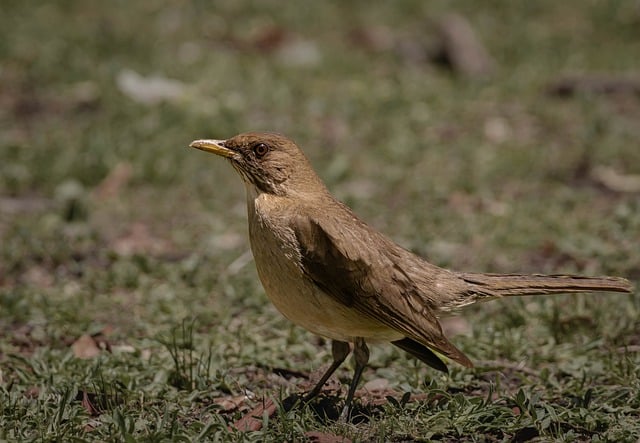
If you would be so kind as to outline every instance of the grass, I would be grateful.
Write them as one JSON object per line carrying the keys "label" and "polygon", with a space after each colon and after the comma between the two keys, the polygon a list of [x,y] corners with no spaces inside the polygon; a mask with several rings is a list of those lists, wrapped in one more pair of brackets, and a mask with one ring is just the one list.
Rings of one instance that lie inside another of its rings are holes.
{"label": "grass", "polygon": [[[363,2],[193,2],[4,2],[0,23],[0,439],[12,441],[264,441],[303,440],[313,432],[345,436],[355,441],[636,441],[640,436],[639,295],[579,295],[503,300],[469,308],[447,326],[462,331],[453,341],[478,363],[473,371],[453,366],[449,376],[437,374],[387,346],[374,346],[365,380],[385,379],[389,385],[378,400],[367,394],[360,401],[364,417],[347,424],[324,419],[311,408],[279,409],[257,431],[241,432],[228,427],[267,398],[284,401],[331,358],[326,342],[286,322],[266,300],[248,254],[243,185],[226,163],[184,147],[195,138],[223,138],[246,130],[276,130],[298,141],[332,191],[376,227],[437,264],[461,270],[606,274],[640,279],[640,193],[611,190],[593,178],[598,167],[612,168],[619,176],[640,174],[640,99],[634,94],[550,96],[545,87],[562,75],[585,72],[628,76],[638,72],[640,14],[632,1],[457,2],[455,11],[467,16],[497,63],[496,72],[486,80],[466,79],[425,59],[435,39],[434,19],[453,10],[449,2],[402,1],[373,6]],[[124,92],[122,81],[132,71],[147,78],[155,75],[182,82],[179,95],[148,104]],[[79,358],[78,339],[87,335],[92,358]],[[347,364],[337,375],[345,383],[352,374]]]}

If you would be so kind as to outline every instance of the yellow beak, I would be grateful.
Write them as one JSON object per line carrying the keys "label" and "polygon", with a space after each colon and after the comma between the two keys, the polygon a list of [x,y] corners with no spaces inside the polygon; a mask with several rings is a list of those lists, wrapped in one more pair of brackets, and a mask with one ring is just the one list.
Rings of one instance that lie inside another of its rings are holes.
{"label": "yellow beak", "polygon": [[190,143],[189,147],[196,148],[206,152],[214,153],[214,154],[229,158],[233,157],[236,153],[234,151],[224,146],[225,140],[216,140],[210,139],[208,140],[196,140]]}

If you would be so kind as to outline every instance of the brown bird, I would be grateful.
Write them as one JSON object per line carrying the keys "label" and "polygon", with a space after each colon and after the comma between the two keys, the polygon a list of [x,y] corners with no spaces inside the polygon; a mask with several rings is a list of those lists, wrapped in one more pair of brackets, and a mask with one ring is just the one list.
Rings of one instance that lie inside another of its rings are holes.
{"label": "brown bird", "polygon": [[250,242],[258,273],[267,295],[280,312],[292,322],[318,335],[332,340],[333,362],[317,384],[304,398],[308,401],[320,392],[324,384],[351,352],[350,343],[354,345],[355,373],[348,392],[344,414],[348,413],[358,383],[369,356],[367,342],[388,341],[437,370],[449,372],[440,355],[469,368],[473,363],[445,337],[438,318],[466,305],[499,297],[593,291],[632,292],[632,286],[628,280],[615,277],[585,277],[565,275],[510,275],[456,272],[438,267],[398,245],[365,223],[346,206],[331,195],[299,147],[286,137],[272,133],[245,133],[226,140],[196,140],[189,146],[227,158],[243,179],[246,190]]}

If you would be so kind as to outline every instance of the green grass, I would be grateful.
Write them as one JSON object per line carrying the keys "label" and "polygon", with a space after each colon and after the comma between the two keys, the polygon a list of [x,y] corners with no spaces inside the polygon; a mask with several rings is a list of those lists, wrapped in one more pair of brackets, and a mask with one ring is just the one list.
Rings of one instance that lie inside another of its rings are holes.
{"label": "green grass", "polygon": [[[637,95],[578,95],[564,100],[544,93],[548,84],[563,75],[584,72],[631,75],[640,71],[640,13],[633,1],[464,1],[455,3],[404,1],[373,6],[368,2],[193,2],[4,2],[0,19],[0,440],[49,441],[301,440],[310,431],[346,436],[356,441],[549,441],[636,441],[640,436],[640,299],[638,295],[580,295],[502,300],[469,308],[460,315],[464,333],[452,340],[479,364],[471,371],[453,365],[449,377],[435,373],[388,346],[375,346],[364,380],[387,379],[392,399],[361,407],[366,416],[347,424],[321,418],[310,408],[278,409],[259,431],[241,433],[227,427],[269,397],[280,401],[300,391],[306,376],[331,360],[327,343],[286,322],[265,298],[248,255],[243,185],[224,161],[184,147],[194,138],[223,138],[248,130],[275,130],[295,138],[333,192],[370,223],[437,264],[461,270],[610,274],[640,280],[640,193],[615,192],[595,182],[590,172],[605,165],[623,175],[640,174],[640,100]],[[484,80],[468,80],[424,59],[435,38],[433,20],[449,11],[466,15],[498,64],[495,74]],[[125,70],[179,80],[185,87],[177,99],[150,104],[135,101],[117,86]],[[77,359],[72,346],[85,333],[93,336],[100,352],[95,358]],[[353,36],[370,32],[384,45],[371,48]],[[352,374],[348,363],[337,375],[345,383]]]}

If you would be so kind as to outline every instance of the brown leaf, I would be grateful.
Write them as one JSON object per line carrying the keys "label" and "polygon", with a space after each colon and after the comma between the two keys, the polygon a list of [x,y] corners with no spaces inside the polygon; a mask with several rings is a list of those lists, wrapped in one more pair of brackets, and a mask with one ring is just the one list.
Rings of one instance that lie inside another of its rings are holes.
{"label": "brown leaf", "polygon": [[439,20],[438,25],[441,41],[441,56],[450,66],[457,73],[470,78],[485,77],[489,76],[494,70],[494,61],[490,56],[469,22],[465,17],[457,14],[450,14]]}
{"label": "brown leaf", "polygon": [[233,423],[233,427],[241,431],[256,431],[262,429],[262,418],[265,413],[265,411],[270,418],[276,411],[277,407],[271,399],[268,399],[246,414],[240,419]]}
{"label": "brown leaf", "polygon": [[29,388],[24,392],[25,397],[32,399],[38,398],[38,397],[40,393],[40,388],[36,386],[33,386]]}
{"label": "brown leaf", "polygon": [[261,28],[251,40],[250,45],[261,52],[272,52],[280,48],[291,39],[291,35],[283,28],[276,26],[268,26]]}
{"label": "brown leaf", "polygon": [[121,162],[116,165],[94,190],[94,195],[99,199],[104,200],[116,197],[129,182],[132,176],[133,169],[130,163]]}
{"label": "brown leaf", "polygon": [[362,389],[371,392],[381,392],[385,391],[389,389],[389,380],[382,378],[376,378],[365,383]]}
{"label": "brown leaf", "polygon": [[385,404],[388,402],[387,397],[393,397],[398,399],[402,396],[399,392],[385,385],[386,380],[380,382],[378,386],[373,385],[374,389],[368,390],[369,382],[362,388],[356,391],[355,397],[360,399],[364,404],[372,406],[377,406]]}
{"label": "brown leaf", "polygon": [[247,395],[242,395],[240,396],[227,396],[215,399],[213,402],[221,407],[221,412],[232,412],[240,408],[244,404],[247,399]]}
{"label": "brown leaf", "polygon": [[597,166],[592,171],[591,175],[594,180],[609,190],[614,192],[623,193],[636,193],[640,192],[640,174],[624,174],[617,171],[613,168],[604,166]]}
{"label": "brown leaf", "polygon": [[[319,368],[315,371],[309,375],[307,380],[302,382],[300,386],[305,391],[312,389],[320,379],[328,367],[328,364]],[[322,389],[322,393],[326,395],[336,395],[340,394],[342,389],[342,385],[335,377],[331,377],[325,383]]]}
{"label": "brown leaf", "polygon": [[602,94],[606,95],[611,94],[635,94],[640,95],[640,78],[636,77],[628,77],[611,74],[594,74],[587,73],[565,76],[560,78],[552,82],[547,88],[547,92],[552,95],[556,95],[562,97],[568,97],[577,94]]}
{"label": "brown leaf", "polygon": [[91,399],[91,394],[87,393],[86,391],[82,391],[81,394],[82,395],[81,404],[90,416],[96,416],[100,415],[100,411],[98,409],[93,403]]}
{"label": "brown leaf", "polygon": [[469,323],[465,318],[461,317],[449,317],[441,319],[441,325],[446,335],[446,336],[467,335],[471,335],[471,327]]}
{"label": "brown leaf", "polygon": [[113,250],[119,255],[124,256],[130,256],[138,254],[143,255],[149,254],[152,255],[159,255],[171,249],[169,243],[165,240],[152,235],[147,225],[143,223],[138,222],[132,224],[129,228],[129,232],[125,235],[115,240],[112,245]]}
{"label": "brown leaf", "polygon": [[92,336],[93,339],[96,344],[100,350],[105,350],[109,352],[113,352],[112,351],[111,343],[108,340],[104,333],[101,332]]}
{"label": "brown leaf", "polygon": [[22,278],[29,284],[36,287],[43,288],[51,287],[55,281],[54,275],[45,267],[34,264],[27,269]]}
{"label": "brown leaf", "polygon": [[94,339],[90,335],[84,334],[74,342],[71,346],[75,357],[83,359],[88,359],[96,357],[100,354],[100,349],[98,345]]}
{"label": "brown leaf", "polygon": [[354,45],[369,51],[376,52],[386,51],[392,49],[395,43],[395,37],[391,29],[385,26],[365,26],[352,29],[349,33],[348,38]]}
{"label": "brown leaf", "polygon": [[312,431],[305,433],[305,436],[309,438],[309,441],[317,443],[350,443],[353,441],[347,437],[330,434],[317,431]]}
{"label": "brown leaf", "polygon": [[180,100],[184,95],[187,88],[185,84],[178,80],[168,78],[161,75],[154,75],[144,76],[130,69],[123,69],[116,75],[116,83],[119,89],[125,96],[138,103],[149,105],[153,105],[165,102],[173,103]]}

